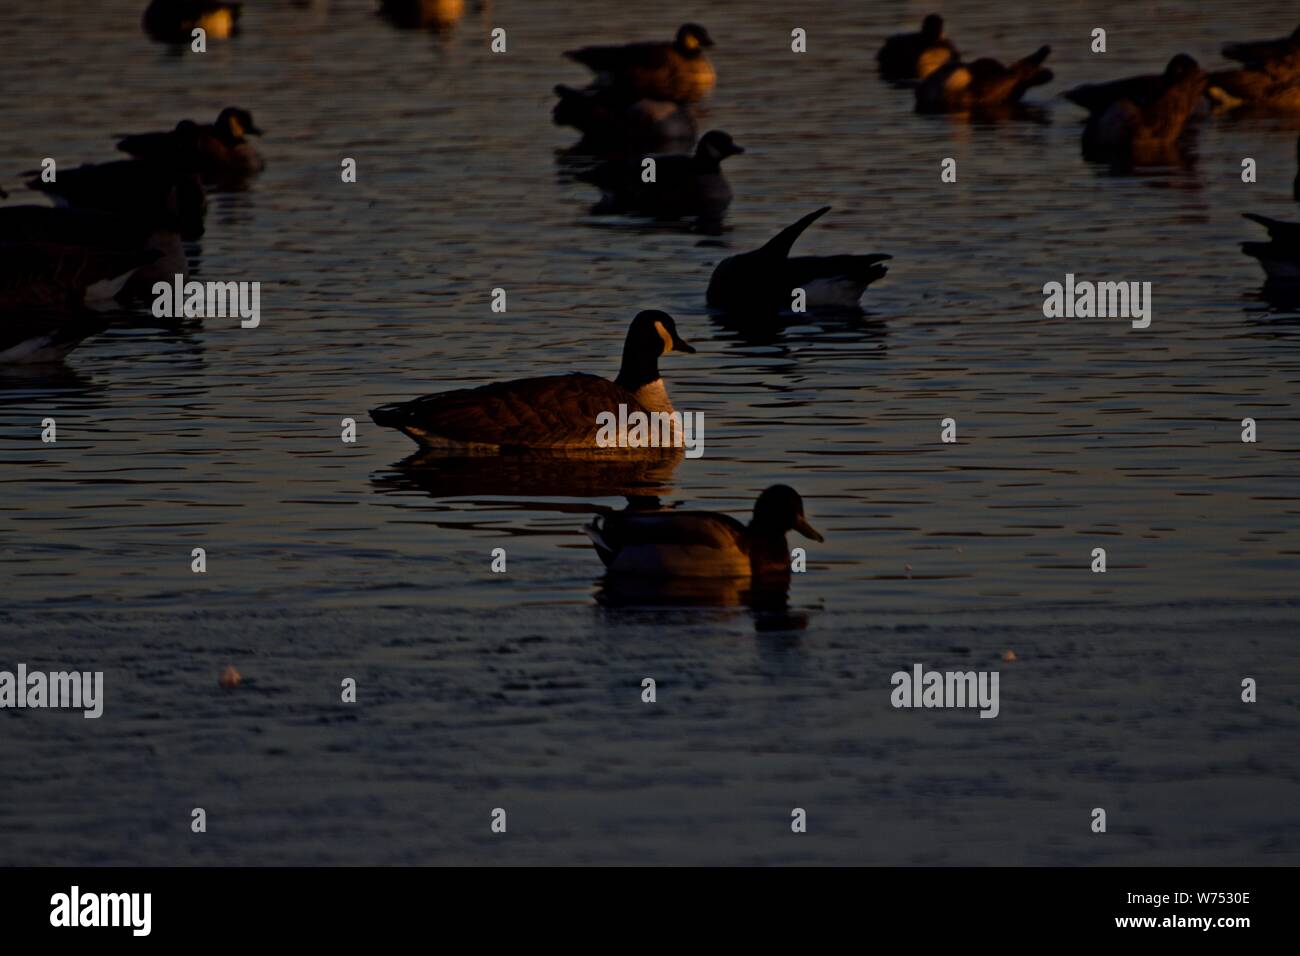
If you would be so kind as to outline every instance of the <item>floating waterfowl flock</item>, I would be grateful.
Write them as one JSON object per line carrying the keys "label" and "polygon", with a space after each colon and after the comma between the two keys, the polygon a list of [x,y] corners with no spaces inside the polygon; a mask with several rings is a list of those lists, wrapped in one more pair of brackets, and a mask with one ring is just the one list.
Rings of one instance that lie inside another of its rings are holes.
{"label": "floating waterfowl flock", "polygon": [[[188,118],[159,122],[160,130],[120,136],[116,148],[131,158],[29,173],[28,187],[62,208],[27,204],[0,208],[0,362],[57,360],[105,326],[87,310],[98,303],[138,304],[158,282],[181,284],[188,269],[184,246],[204,233],[208,192],[247,189],[267,164],[249,138],[261,134],[249,109],[228,104],[210,123]],[[712,94],[719,80],[708,53],[715,41],[703,25],[685,22],[670,39],[578,47],[563,54],[593,74],[589,86],[556,85],[553,121],[582,135],[568,154],[588,160],[573,176],[602,190],[597,214],[646,216],[654,220],[694,219],[701,230],[719,233],[734,198],[721,163],[746,151],[729,133],[712,128],[697,139],[697,104]],[[603,414],[675,416],[657,363],[666,353],[694,352],[665,311],[647,309],[633,318],[615,378],[578,373],[512,380],[382,405],[370,411],[375,423],[404,432],[428,453],[488,456],[514,452],[633,453],[600,441],[598,421]],[[1086,158],[1127,169],[1176,162],[1185,132],[1199,114],[1211,110],[1300,117],[1300,34],[1300,27],[1289,36],[1229,43],[1221,51],[1235,66],[1209,73],[1186,52],[1173,56],[1163,71],[1073,87],[1062,95],[1087,111],[1081,142]],[[798,492],[779,484],[761,493],[748,526],[726,515],[638,508],[604,514],[585,529],[608,569],[655,575],[757,575],[788,567],[787,531],[822,540],[807,522]],[[887,276],[887,253],[791,256],[792,246],[831,207],[822,205],[781,230],[760,248],[723,257],[715,265],[703,296],[708,308],[752,323],[808,311],[857,309],[868,287]],[[989,56],[967,58],[947,36],[943,19],[931,13],[916,30],[887,37],[875,56],[882,79],[911,89],[917,113],[989,115],[1018,105],[1031,90],[1053,82],[1048,45],[1008,64]],[[200,31],[210,40],[235,39],[241,26],[242,5],[221,0],[151,0],[142,18],[145,32],[160,43],[187,44]],[[1259,261],[1271,282],[1300,282],[1300,226],[1249,212],[1247,217],[1268,229],[1270,242],[1243,242],[1243,251]],[[378,12],[400,27],[441,30],[456,22],[464,7],[462,0],[382,0]]]}

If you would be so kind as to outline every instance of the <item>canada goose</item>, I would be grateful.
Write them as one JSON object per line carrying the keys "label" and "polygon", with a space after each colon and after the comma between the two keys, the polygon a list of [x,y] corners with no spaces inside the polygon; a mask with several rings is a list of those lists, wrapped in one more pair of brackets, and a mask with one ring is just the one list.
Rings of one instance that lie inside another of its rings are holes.
{"label": "canada goose", "polygon": [[235,107],[229,107],[222,110],[213,124],[199,124],[189,120],[181,120],[172,131],[128,135],[116,143],[119,150],[139,159],[182,172],[197,174],[206,185],[216,185],[238,182],[262,170],[266,163],[245,136],[261,134],[248,111]]}
{"label": "canada goose", "polygon": [[1050,82],[1053,78],[1052,71],[1041,65],[1050,53],[1050,46],[1043,46],[1033,54],[1005,67],[998,60],[982,58],[966,64],[953,58],[927,76],[916,89],[916,109],[920,112],[960,112],[1003,105],[1018,102],[1029,88]]}
{"label": "canada goose", "polygon": [[1091,114],[1103,112],[1119,100],[1130,100],[1140,104],[1159,98],[1171,82],[1196,73],[1199,69],[1197,62],[1187,54],[1178,54],[1171,59],[1162,74],[1148,74],[1102,83],[1081,85],[1066,91],[1061,95],[1085,109]]}
{"label": "canada goose", "polygon": [[647,42],[616,46],[590,46],[564,52],[566,56],[586,66],[595,73],[599,84],[627,90],[639,96],[681,102],[688,102],[700,99],[712,89],[716,79],[714,71],[703,50],[714,45],[706,30],[697,24],[689,23],[681,25],[673,42]]}
{"label": "canada goose", "polygon": [[152,0],[146,9],[143,18],[143,26],[146,33],[156,41],[168,43],[191,43],[193,29],[204,29],[207,39],[228,39],[239,31],[238,22],[242,4],[223,0]]}
{"label": "canada goose", "polygon": [[939,15],[931,14],[924,18],[919,32],[898,34],[889,36],[877,54],[878,69],[884,78],[891,80],[924,79],[941,66],[958,57],[958,52],[954,45],[945,38],[943,20]]}
{"label": "canada goose", "polygon": [[637,213],[663,219],[697,216],[705,220],[720,220],[731,202],[732,191],[721,171],[720,164],[725,158],[745,152],[726,132],[710,131],[701,138],[692,155],[677,154],[648,157],[654,160],[654,182],[644,182],[647,167],[644,160],[610,160],[577,177],[600,187],[604,196],[594,210],[597,214],[614,213]]}
{"label": "canada goose", "polygon": [[690,147],[696,137],[695,123],[686,109],[675,102],[628,95],[615,90],[596,88],[577,90],[558,84],[554,89],[559,99],[552,112],[554,124],[577,128],[584,135],[572,152],[591,154],[640,154],[666,151],[676,146]]}
{"label": "canada goose", "polygon": [[795,490],[785,485],[773,485],[761,493],[754,506],[752,519],[747,526],[728,515],[712,512],[645,511],[638,508],[599,515],[584,528],[606,568],[612,573],[630,573],[648,577],[742,577],[789,574],[791,558],[785,535],[791,529],[816,542],[825,540],[806,520],[802,499]]}
{"label": "canada goose", "polygon": [[620,370],[614,381],[582,373],[522,379],[424,396],[415,400],[376,407],[369,414],[377,424],[398,429],[426,447],[475,453],[534,448],[597,449],[598,417],[603,413],[618,413],[620,405],[626,405],[629,411],[672,413],[673,409],[658,369],[659,356],[674,351],[693,353],[695,349],[679,337],[674,320],[664,312],[649,309],[636,315],[626,336]]}
{"label": "canada goose", "polygon": [[1176,70],[1166,72],[1157,91],[1147,90],[1141,100],[1122,98],[1090,116],[1083,133],[1083,153],[1089,159],[1136,165],[1166,164],[1174,160],[1175,147],[1187,121],[1199,103],[1206,85],[1206,73],[1189,57],[1190,64],[1184,63]]}
{"label": "canada goose", "polygon": [[887,254],[789,257],[790,249],[807,227],[831,209],[825,206],[807,215],[784,229],[759,249],[724,259],[714,270],[706,292],[706,300],[709,307],[725,311],[768,314],[791,309],[795,288],[804,290],[806,308],[855,308],[868,285],[886,274],[887,269],[879,263],[892,257]]}
{"label": "canada goose", "polygon": [[1300,203],[1300,137],[1297,140],[1297,174],[1294,181],[1293,188],[1293,198]]}
{"label": "canada goose", "polygon": [[1244,253],[1257,259],[1270,280],[1288,283],[1300,283],[1300,223],[1290,223],[1251,213],[1244,213],[1245,217],[1265,227],[1269,232],[1270,242],[1245,242],[1241,244]]}
{"label": "canada goose", "polygon": [[56,182],[43,182],[39,175],[27,182],[28,187],[48,194],[72,206],[115,213],[129,219],[143,222],[175,232],[189,242],[203,235],[206,199],[201,182],[196,175],[169,170],[140,160],[120,160],[112,162],[58,170]]}
{"label": "canada goose", "polygon": [[1300,50],[1291,55],[1296,66],[1289,69],[1275,63],[1264,67],[1214,72],[1208,76],[1207,96],[1220,109],[1248,113],[1252,115],[1275,115],[1290,116],[1300,114]]}
{"label": "canada goose", "polygon": [[1293,54],[1300,50],[1300,27],[1297,27],[1289,36],[1271,40],[1247,41],[1227,44],[1221,49],[1224,57],[1237,61],[1252,69],[1261,69],[1283,61],[1291,61],[1292,65],[1297,65],[1291,58]]}
{"label": "canada goose", "polygon": [[[33,310],[52,312],[75,310],[86,303],[88,293],[94,298],[105,299],[113,296],[136,270],[158,257],[155,251],[143,248],[124,250],[90,248],[37,241],[0,241],[0,313],[11,313]],[[0,318],[0,325],[9,320]]]}
{"label": "canada goose", "polygon": [[[0,319],[0,364],[35,364],[61,361],[71,351],[88,338],[108,328],[108,320],[91,314],[83,316],[67,317],[42,313],[7,315]],[[0,263],[0,286],[6,285],[7,273],[5,265]]]}
{"label": "canada goose", "polygon": [[409,29],[429,29],[436,32],[448,29],[456,24],[464,12],[464,0],[381,0],[380,14],[386,18],[396,26]]}
{"label": "canada goose", "polygon": [[[87,288],[66,289],[74,303],[105,301],[112,297],[128,298],[150,292],[154,281],[171,281],[176,273],[185,273],[186,261],[179,236],[145,222],[103,212],[73,208],[25,205],[0,207],[0,242],[14,245],[37,244],[47,253],[36,257],[35,262],[45,261],[46,283],[57,282],[59,276],[79,282],[107,269],[107,274],[97,276]],[[58,284],[32,294],[41,299],[57,294]],[[124,268],[134,261],[135,269]],[[123,265],[123,272],[111,271]]]}

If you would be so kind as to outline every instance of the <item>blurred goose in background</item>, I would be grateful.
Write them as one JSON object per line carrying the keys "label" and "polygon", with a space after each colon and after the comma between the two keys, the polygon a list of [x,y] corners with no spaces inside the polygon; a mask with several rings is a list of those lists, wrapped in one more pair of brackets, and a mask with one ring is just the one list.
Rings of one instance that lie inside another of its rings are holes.
{"label": "blurred goose in background", "polygon": [[118,149],[138,159],[146,160],[176,171],[198,175],[206,186],[237,185],[265,167],[265,162],[245,136],[262,134],[247,110],[235,107],[227,107],[221,111],[213,124],[199,124],[189,120],[181,120],[172,131],[127,135],[116,144]]}
{"label": "blurred goose in background", "polygon": [[1300,52],[1300,27],[1297,27],[1289,36],[1275,39],[1229,43],[1222,48],[1223,57],[1242,63],[1246,67],[1252,69],[1265,69],[1271,66],[1281,65],[1285,60],[1294,66],[1293,54]]}
{"label": "blurred goose in background", "polygon": [[621,367],[615,380],[579,373],[522,379],[431,395],[411,401],[380,406],[370,411],[371,418],[381,426],[396,428],[426,447],[467,452],[493,453],[526,448],[561,448],[626,454],[630,449],[602,449],[597,443],[597,416],[604,412],[618,413],[620,404],[628,406],[628,412],[673,412],[672,406],[658,368],[658,357],[670,352],[695,352],[678,334],[674,320],[665,312],[650,310],[639,313],[631,323],[625,341]]}
{"label": "blurred goose in background", "polygon": [[27,205],[0,207],[0,241],[13,249],[34,245],[40,252],[25,252],[26,269],[34,276],[29,305],[56,305],[60,288],[67,292],[67,306],[150,294],[154,281],[172,281],[175,274],[185,272],[186,262],[179,236],[142,221],[93,210]]}
{"label": "blurred goose in background", "polygon": [[146,9],[143,18],[143,26],[146,33],[158,42],[190,44],[194,29],[203,29],[208,40],[230,38],[239,31],[238,22],[242,4],[225,0],[152,0]]}
{"label": "blurred goose in background", "polygon": [[695,123],[687,110],[678,103],[630,95],[616,90],[597,88],[578,90],[558,84],[554,89],[559,99],[552,112],[554,124],[578,129],[584,135],[570,152],[599,155],[639,155],[655,152],[667,152],[676,149],[689,150],[696,137]]}
{"label": "blurred goose in background", "polygon": [[29,188],[45,193],[62,204],[115,213],[131,220],[143,222],[177,234],[186,241],[196,240],[203,235],[207,201],[201,182],[195,174],[177,172],[139,160],[120,160],[101,164],[87,164],[74,168],[57,170],[56,182],[45,182],[37,175],[26,183]]}
{"label": "blurred goose in background", "polygon": [[1159,98],[1170,84],[1198,72],[1200,67],[1192,57],[1181,53],[1170,59],[1163,74],[1148,74],[1102,83],[1080,85],[1062,93],[1065,98],[1086,109],[1090,114],[1101,113],[1120,100],[1131,100],[1137,103],[1143,103]]}
{"label": "blurred goose in background", "polygon": [[856,308],[867,286],[887,274],[887,267],[878,264],[892,257],[887,254],[789,257],[790,249],[804,231],[832,207],[825,206],[807,215],[784,229],[759,249],[724,259],[715,269],[708,285],[706,301],[711,308],[733,312],[767,314],[791,310],[793,290],[804,289],[806,308]]}
{"label": "blurred goose in background", "polygon": [[791,557],[785,535],[792,530],[816,542],[825,540],[806,520],[802,499],[795,490],[785,485],[772,485],[758,497],[750,524],[744,525],[726,513],[646,510],[640,507],[600,515],[583,528],[609,572],[659,578],[688,577],[734,577],[789,576]]}
{"label": "blurred goose in background", "polygon": [[118,250],[57,244],[52,242],[0,240],[0,314],[0,324],[6,322],[6,314],[31,310],[54,312],[77,310],[89,301],[110,300],[135,271],[158,256],[149,249]]}
{"label": "blurred goose in background", "polygon": [[958,59],[958,52],[954,45],[945,38],[943,20],[939,15],[931,14],[924,18],[919,32],[898,34],[889,37],[877,53],[878,68],[884,78],[890,80],[924,79],[937,69],[952,60]]}
{"label": "blurred goose in background", "polygon": [[[27,218],[11,220],[49,241],[103,247],[111,234],[118,237],[107,244],[120,249],[141,245],[158,253],[152,260],[137,270],[118,295],[125,300],[150,295],[154,281],[172,281],[176,274],[185,275],[188,270],[183,242],[196,240],[203,235],[206,199],[200,179],[194,174],[174,172],[140,160],[124,160],[59,170],[55,183],[44,183],[38,177],[28,182],[29,187],[46,193],[66,208],[41,214],[31,211],[20,214]],[[86,212],[107,213],[117,221],[97,220]]]}
{"label": "blurred goose in background", "polygon": [[438,32],[449,29],[459,21],[464,11],[464,0],[381,0],[380,14],[398,27],[409,29],[426,29]]}
{"label": "blurred goose in background", "polygon": [[710,131],[702,137],[691,155],[677,154],[655,156],[655,182],[643,182],[643,159],[611,160],[578,175],[579,179],[594,184],[602,190],[603,198],[593,211],[598,214],[637,213],[664,220],[695,216],[702,221],[716,222],[721,220],[732,199],[732,191],[719,166],[725,158],[745,152],[726,132]]}
{"label": "blurred goose in background", "polygon": [[590,46],[564,52],[565,56],[587,67],[595,73],[597,84],[625,90],[638,96],[677,102],[690,102],[700,99],[712,89],[716,80],[715,71],[703,51],[714,44],[705,29],[697,24],[688,23],[681,26],[672,42],[646,42],[617,46]]}
{"label": "blurred goose in background", "polygon": [[1049,46],[1043,46],[1033,54],[1006,67],[993,58],[981,58],[968,64],[952,59],[932,72],[916,89],[916,109],[920,112],[961,112],[1001,106],[1018,102],[1030,88],[1048,83],[1053,79],[1052,70],[1041,66],[1051,51]]}
{"label": "blurred goose in background", "polygon": [[1258,260],[1269,280],[1291,284],[1300,283],[1300,223],[1290,223],[1251,213],[1244,213],[1244,217],[1263,226],[1268,230],[1270,242],[1245,242],[1241,244],[1244,253]]}
{"label": "blurred goose in background", "polygon": [[1083,133],[1083,153],[1089,159],[1131,165],[1148,165],[1172,163],[1176,161],[1176,145],[1188,119],[1199,105],[1206,86],[1206,73],[1187,56],[1189,63],[1181,63],[1177,69],[1167,70],[1156,87],[1142,89],[1140,98],[1120,98],[1089,117]]}
{"label": "blurred goose in background", "polygon": [[1273,61],[1263,67],[1214,72],[1208,78],[1207,95],[1217,108],[1227,111],[1237,111],[1254,115],[1275,115],[1290,116],[1300,114],[1300,51],[1294,51],[1287,60]]}
{"label": "blurred goose in background", "polygon": [[[17,315],[0,310],[0,364],[34,364],[59,362],[71,351],[87,339],[108,327],[108,321],[93,314],[66,317],[37,312]],[[8,266],[0,261],[0,299],[11,280]],[[0,242],[0,257],[7,257],[4,244]]]}

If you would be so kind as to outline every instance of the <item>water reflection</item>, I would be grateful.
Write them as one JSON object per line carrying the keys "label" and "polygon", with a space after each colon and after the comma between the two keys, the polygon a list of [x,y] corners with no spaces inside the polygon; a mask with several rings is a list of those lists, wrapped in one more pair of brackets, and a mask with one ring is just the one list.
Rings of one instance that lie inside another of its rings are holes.
{"label": "water reflection", "polygon": [[590,453],[583,455],[541,450],[525,453],[470,457],[445,455],[434,451],[420,452],[394,465],[394,473],[372,478],[376,490],[384,493],[418,491],[436,498],[458,497],[473,495],[583,498],[656,496],[671,491],[674,473],[684,456],[682,449],[651,449],[631,455],[627,449],[618,449],[618,454]]}

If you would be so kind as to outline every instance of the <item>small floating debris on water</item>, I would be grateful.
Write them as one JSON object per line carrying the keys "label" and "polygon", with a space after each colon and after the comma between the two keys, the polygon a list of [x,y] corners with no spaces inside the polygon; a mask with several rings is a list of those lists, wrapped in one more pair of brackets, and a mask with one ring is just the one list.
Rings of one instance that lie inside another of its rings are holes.
{"label": "small floating debris on water", "polygon": [[232,665],[227,665],[220,673],[218,679],[218,683],[221,688],[228,690],[236,688],[242,682],[242,676],[238,670]]}
{"label": "small floating debris on water", "polygon": [[1001,656],[1001,660],[1006,663],[1014,662],[1018,660],[1016,653],[1012,650],[1005,650]]}

